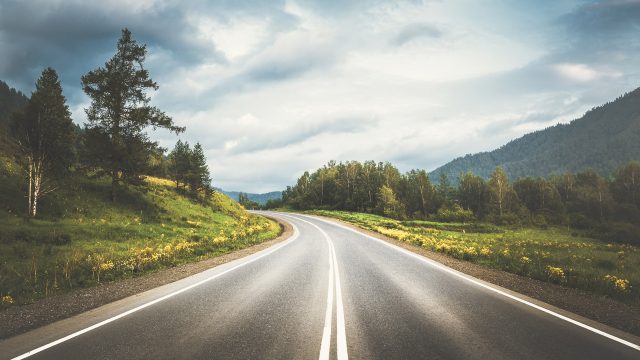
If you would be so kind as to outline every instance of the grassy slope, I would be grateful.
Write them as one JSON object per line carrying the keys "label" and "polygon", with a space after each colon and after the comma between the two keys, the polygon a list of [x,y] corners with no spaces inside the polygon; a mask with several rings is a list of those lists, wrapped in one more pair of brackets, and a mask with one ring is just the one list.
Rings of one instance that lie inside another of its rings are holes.
{"label": "grassy slope", "polygon": [[334,211],[312,211],[316,214],[340,219],[387,236],[451,256],[495,268],[545,281],[553,282],[610,296],[631,304],[640,305],[640,250],[637,246],[604,243],[594,239],[578,236],[562,228],[536,229],[529,228],[513,229],[484,224],[443,223],[423,221],[399,221],[375,215]]}
{"label": "grassy slope", "polygon": [[132,188],[125,190],[116,205],[108,200],[109,181],[105,179],[90,180],[83,178],[75,179],[55,193],[51,194],[42,202],[40,219],[29,221],[15,214],[24,210],[26,200],[18,188],[19,180],[16,166],[6,159],[0,159],[0,269],[0,297],[11,296],[4,299],[4,306],[11,302],[27,303],[41,297],[72,288],[91,286],[103,281],[134,276],[144,272],[219,255],[276,237],[280,232],[280,226],[273,221],[250,214],[223,194],[217,193],[205,204],[195,202],[177,192],[171,181],[148,177],[148,191]]}

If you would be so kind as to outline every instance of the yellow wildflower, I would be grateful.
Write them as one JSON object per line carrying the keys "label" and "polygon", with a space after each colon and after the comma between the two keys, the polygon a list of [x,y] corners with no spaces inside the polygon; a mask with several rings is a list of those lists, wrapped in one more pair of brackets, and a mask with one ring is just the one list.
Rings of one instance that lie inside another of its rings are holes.
{"label": "yellow wildflower", "polygon": [[14,303],[14,299],[9,295],[6,295],[1,298],[2,303],[6,305],[10,305]]}

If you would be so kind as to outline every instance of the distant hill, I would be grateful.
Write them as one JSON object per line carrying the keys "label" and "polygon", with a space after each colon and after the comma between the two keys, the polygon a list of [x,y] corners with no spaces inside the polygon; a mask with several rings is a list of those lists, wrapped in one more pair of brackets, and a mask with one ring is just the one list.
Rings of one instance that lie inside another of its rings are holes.
{"label": "distant hill", "polygon": [[0,125],[6,125],[9,117],[13,112],[21,109],[27,103],[28,99],[24,94],[10,87],[4,82],[0,80]]}
{"label": "distant hill", "polygon": [[8,86],[7,84],[0,80],[0,153],[11,153],[15,150],[11,144],[8,137],[8,130],[10,118],[12,113],[21,109],[26,105],[28,98],[22,93]]}
{"label": "distant hill", "polygon": [[[272,192],[264,193],[260,194],[252,193],[246,193],[249,199],[250,200],[262,205],[266,204],[267,201],[273,199],[281,199],[283,193],[279,191],[274,191]],[[226,191],[222,189],[215,189],[221,192],[235,200],[238,201],[240,192],[238,191]]]}
{"label": "distant hill", "polygon": [[460,174],[470,171],[485,178],[489,177],[496,166],[502,166],[512,179],[524,176],[546,176],[568,172],[579,172],[589,167],[606,177],[621,165],[631,160],[640,160],[640,88],[618,98],[614,101],[590,110],[582,117],[567,124],[561,124],[525,135],[491,152],[484,152],[457,158],[431,172],[429,177],[437,182],[441,174],[446,174],[450,180],[455,182]]}

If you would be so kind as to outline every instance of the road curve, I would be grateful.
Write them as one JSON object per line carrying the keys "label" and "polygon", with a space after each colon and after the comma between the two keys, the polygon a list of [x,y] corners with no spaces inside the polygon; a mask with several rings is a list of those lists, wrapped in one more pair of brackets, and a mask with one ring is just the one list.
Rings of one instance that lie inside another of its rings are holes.
{"label": "road curve", "polygon": [[296,214],[268,213],[293,224],[294,234],[291,239],[252,255],[148,292],[122,300],[92,311],[0,342],[0,358],[62,359],[334,359],[639,359],[640,355],[637,338],[627,335],[624,340],[531,305],[430,261],[330,221]]}

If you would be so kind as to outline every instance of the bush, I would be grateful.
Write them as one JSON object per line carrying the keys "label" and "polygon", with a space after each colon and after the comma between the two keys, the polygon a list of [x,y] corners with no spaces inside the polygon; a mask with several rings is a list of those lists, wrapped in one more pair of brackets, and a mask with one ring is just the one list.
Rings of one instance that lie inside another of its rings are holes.
{"label": "bush", "polygon": [[636,245],[640,245],[640,226],[634,224],[615,222],[601,225],[594,231],[593,236],[608,242],[627,243]]}
{"label": "bush", "polygon": [[474,219],[474,215],[472,211],[463,209],[460,205],[456,204],[450,207],[441,207],[435,216],[436,221],[449,222],[466,222],[470,221]]}

